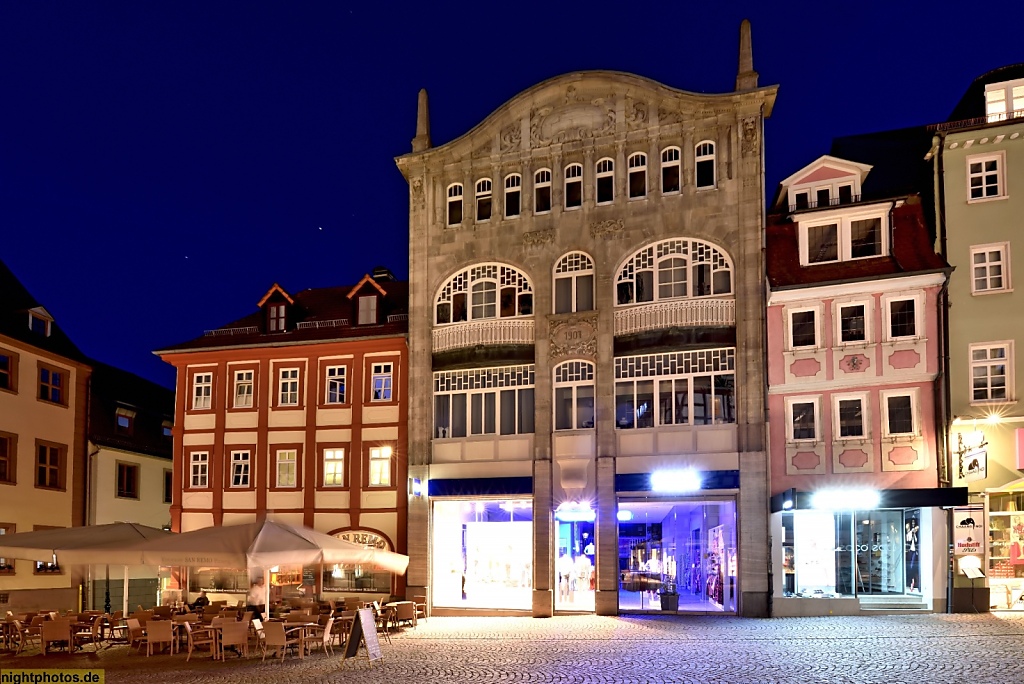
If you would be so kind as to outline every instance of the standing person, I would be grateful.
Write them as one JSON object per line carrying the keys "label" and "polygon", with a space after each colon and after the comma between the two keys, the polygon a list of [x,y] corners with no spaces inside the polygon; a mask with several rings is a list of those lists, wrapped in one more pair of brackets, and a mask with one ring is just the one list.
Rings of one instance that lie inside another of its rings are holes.
{"label": "standing person", "polygon": [[253,612],[253,618],[263,620],[263,613],[266,609],[266,591],[263,578],[260,578],[252,582],[247,597],[247,601],[246,612]]}

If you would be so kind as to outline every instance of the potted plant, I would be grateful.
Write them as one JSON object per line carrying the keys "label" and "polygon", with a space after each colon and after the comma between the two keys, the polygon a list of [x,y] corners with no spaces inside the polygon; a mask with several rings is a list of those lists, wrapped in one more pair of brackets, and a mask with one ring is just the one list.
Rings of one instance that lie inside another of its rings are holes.
{"label": "potted plant", "polygon": [[677,592],[675,583],[666,581],[662,584],[662,588],[659,590],[660,606],[662,611],[677,612],[678,610],[679,596]]}

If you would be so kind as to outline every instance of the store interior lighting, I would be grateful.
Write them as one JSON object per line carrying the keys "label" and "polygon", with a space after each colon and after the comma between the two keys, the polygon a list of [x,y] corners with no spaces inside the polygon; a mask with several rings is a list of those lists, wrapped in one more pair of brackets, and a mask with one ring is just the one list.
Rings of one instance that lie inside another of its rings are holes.
{"label": "store interior lighting", "polygon": [[697,471],[690,469],[683,470],[664,470],[656,471],[651,474],[651,490],[660,493],[681,493],[699,491],[702,486],[702,480],[700,475]]}
{"label": "store interior lighting", "polygon": [[880,502],[880,494],[877,490],[865,489],[825,489],[814,492],[811,502],[813,508],[821,510],[869,510],[877,508]]}

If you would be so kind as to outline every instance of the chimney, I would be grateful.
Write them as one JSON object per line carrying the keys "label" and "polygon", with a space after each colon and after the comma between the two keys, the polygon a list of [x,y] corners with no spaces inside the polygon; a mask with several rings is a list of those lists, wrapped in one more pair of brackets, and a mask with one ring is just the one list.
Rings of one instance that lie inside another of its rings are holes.
{"label": "chimney", "polygon": [[378,282],[385,281],[394,281],[395,278],[392,272],[387,268],[383,266],[378,266],[373,269],[372,274],[373,279]]}
{"label": "chimney", "polygon": [[735,90],[739,91],[753,89],[758,87],[758,74],[753,69],[751,34],[751,26],[749,20],[745,19],[741,22],[740,32],[739,59]]}

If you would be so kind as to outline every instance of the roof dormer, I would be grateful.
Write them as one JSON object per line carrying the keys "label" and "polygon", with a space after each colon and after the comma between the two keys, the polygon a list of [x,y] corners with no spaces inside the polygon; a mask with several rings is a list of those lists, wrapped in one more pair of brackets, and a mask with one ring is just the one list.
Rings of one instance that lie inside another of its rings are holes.
{"label": "roof dormer", "polygon": [[1014,80],[988,84],[985,87],[985,109],[987,121],[993,122],[1024,117],[1024,78]]}
{"label": "roof dormer", "polygon": [[33,308],[28,311],[28,327],[35,333],[45,337],[50,337],[52,330],[53,318],[42,306]]}
{"label": "roof dormer", "polygon": [[353,303],[355,315],[354,319],[358,325],[377,325],[380,321],[380,299],[386,296],[386,292],[371,275],[367,274],[348,292],[347,298]]}
{"label": "roof dormer", "polygon": [[787,201],[790,211],[825,208],[854,203],[860,201],[862,185],[872,166],[843,160],[828,155],[824,155],[814,162],[782,181],[781,184],[786,193]]}
{"label": "roof dormer", "polygon": [[259,302],[257,306],[264,310],[265,326],[265,331],[269,333],[288,331],[291,310],[295,303],[293,299],[282,287],[275,283]]}

